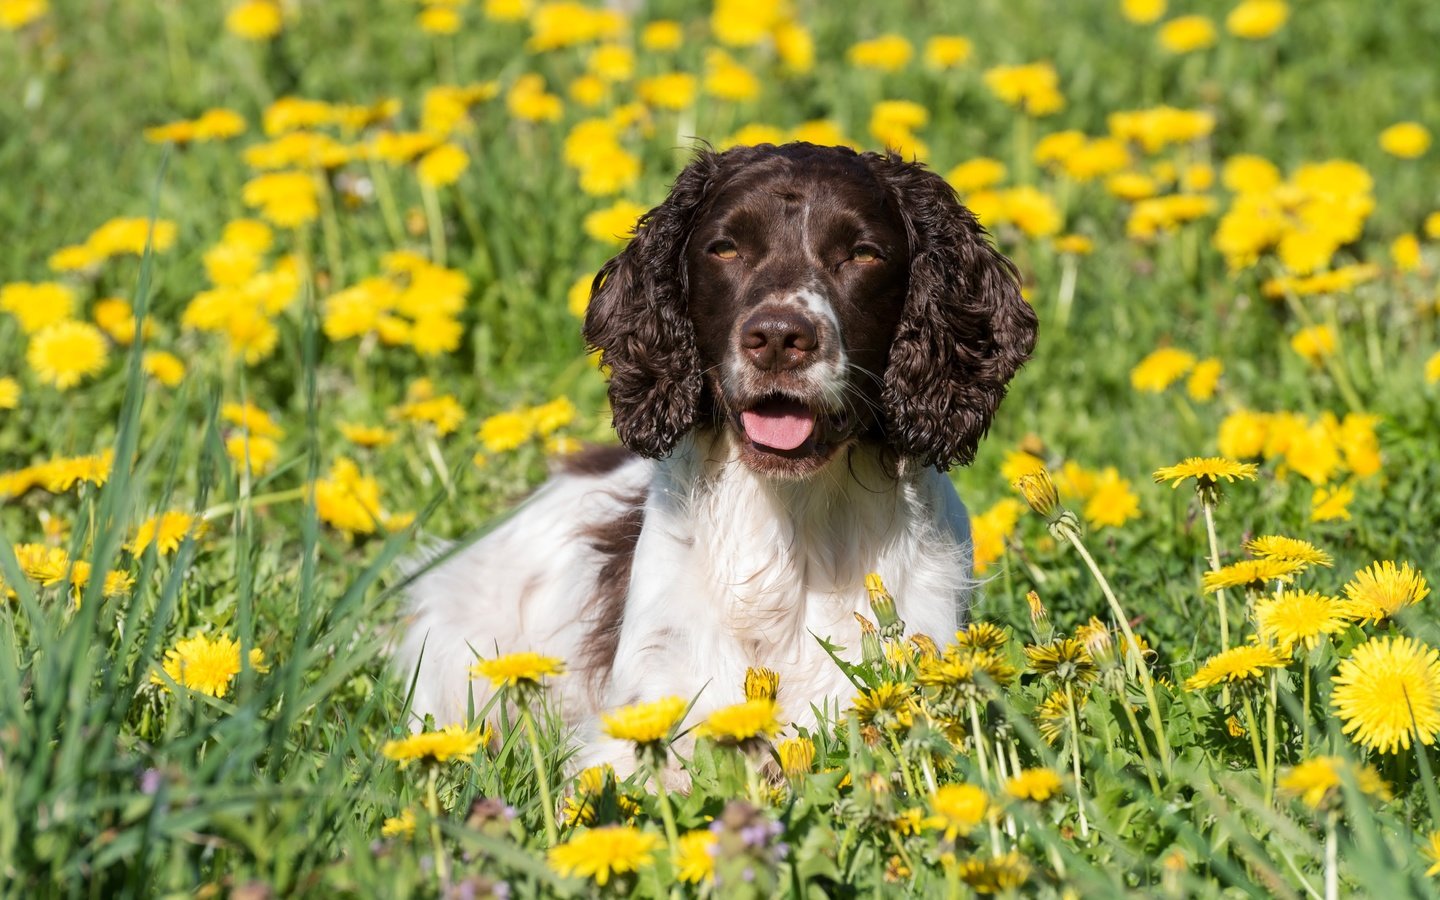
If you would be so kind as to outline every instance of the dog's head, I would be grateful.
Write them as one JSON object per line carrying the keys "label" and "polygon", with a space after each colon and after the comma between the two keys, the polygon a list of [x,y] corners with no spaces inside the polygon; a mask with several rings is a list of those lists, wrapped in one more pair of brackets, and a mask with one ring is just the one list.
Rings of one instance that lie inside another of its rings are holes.
{"label": "dog's head", "polygon": [[1019,294],[1014,268],[988,244],[983,230],[941,177],[899,157],[798,143],[701,153],[679,176],[665,202],[642,217],[633,240],[595,278],[584,334],[612,371],[609,391],[616,430],[625,444],[642,456],[662,457],[694,426],[711,423],[732,429],[743,462],[760,473],[802,478],[822,468],[838,449],[855,440],[872,440],[921,465],[945,467],[971,461],[1011,378],[1033,348],[1037,318]]}

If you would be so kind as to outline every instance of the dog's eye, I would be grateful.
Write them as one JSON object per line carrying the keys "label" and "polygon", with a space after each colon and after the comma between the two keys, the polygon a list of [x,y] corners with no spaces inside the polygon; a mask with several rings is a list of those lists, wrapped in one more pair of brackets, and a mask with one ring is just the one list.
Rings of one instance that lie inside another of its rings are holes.
{"label": "dog's eye", "polygon": [[862,245],[853,249],[850,257],[850,261],[861,263],[871,263],[883,259],[878,249],[872,246]]}
{"label": "dog's eye", "polygon": [[729,260],[737,258],[738,254],[738,250],[736,246],[733,242],[726,240],[718,240],[709,247],[709,252],[720,259]]}

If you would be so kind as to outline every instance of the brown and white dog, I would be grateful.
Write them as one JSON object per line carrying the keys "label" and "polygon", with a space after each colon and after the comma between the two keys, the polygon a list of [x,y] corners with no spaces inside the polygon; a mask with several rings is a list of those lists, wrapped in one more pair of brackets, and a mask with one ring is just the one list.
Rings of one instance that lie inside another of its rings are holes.
{"label": "brown and white dog", "polygon": [[600,711],[671,695],[697,699],[690,721],[740,699],[746,666],[766,666],[780,673],[780,706],[794,721],[810,720],[812,706],[847,700],[852,688],[816,640],[823,636],[858,658],[861,637],[853,613],[868,612],[865,574],[880,573],[910,630],[945,640],[963,617],[972,582],[968,515],[943,470],[971,461],[1011,378],[1033,349],[1037,318],[1019,293],[1015,273],[942,178],[896,156],[795,143],[703,152],[679,176],[665,202],[644,216],[627,248],[603,267],[594,284],[584,335],[611,369],[609,390],[615,429],[627,449],[582,456],[549,481],[503,526],[420,577],[411,588],[413,617],[401,653],[401,666],[419,667],[413,708],[443,723],[463,719],[472,690],[479,708],[487,689],[466,676],[477,655],[530,650],[567,659],[572,672],[555,683],[562,710],[586,744],[580,760],[625,765],[631,751],[599,735]]}

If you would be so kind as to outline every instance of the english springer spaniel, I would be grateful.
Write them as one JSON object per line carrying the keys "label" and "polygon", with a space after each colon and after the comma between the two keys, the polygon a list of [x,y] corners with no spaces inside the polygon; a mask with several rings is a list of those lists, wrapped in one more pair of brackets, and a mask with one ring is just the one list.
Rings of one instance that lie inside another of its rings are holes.
{"label": "english springer spaniel", "polygon": [[566,720],[578,726],[584,762],[611,762],[628,772],[629,749],[599,735],[599,712],[668,695],[698,698],[688,723],[741,698],[746,666],[765,666],[780,673],[780,706],[794,721],[809,721],[813,707],[847,700],[853,688],[816,639],[824,637],[858,659],[861,635],[854,613],[869,613],[865,575],[880,573],[909,629],[945,642],[963,617],[972,581],[968,516],[944,470],[971,461],[1010,380],[1033,348],[1037,318],[1019,291],[1015,272],[942,178],[896,156],[794,143],[701,152],[678,178],[664,203],[645,214],[627,246],[595,278],[583,333],[610,370],[609,394],[615,428],[626,449],[583,454],[550,480],[507,523],[417,579],[401,663],[418,670],[413,710],[444,723],[464,719],[472,690],[478,710],[489,688],[466,677],[478,654],[532,650],[568,660],[571,672],[553,685]]}

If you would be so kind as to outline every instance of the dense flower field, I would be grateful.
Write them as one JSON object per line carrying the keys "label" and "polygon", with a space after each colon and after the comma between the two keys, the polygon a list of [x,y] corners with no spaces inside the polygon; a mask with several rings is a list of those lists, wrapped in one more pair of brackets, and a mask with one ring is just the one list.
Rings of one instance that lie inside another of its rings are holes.
{"label": "dense flower field", "polygon": [[[1440,6],[1308,0],[902,3],[865,7],[786,0],[590,5],[572,0],[231,0],[218,4],[0,1],[0,669],[0,876],[15,895],[379,896],[999,894],[1049,896],[1430,895],[1440,874],[1440,628],[1435,625],[1440,463],[1440,183],[1431,133],[1440,126]],[[816,730],[794,728],[773,672],[735,672],[749,700],[698,723],[683,720],[690,697],[613,711],[605,730],[636,745],[638,772],[576,771],[548,694],[566,662],[527,654],[475,661],[510,702],[412,731],[405,678],[384,665],[404,609],[395,561],[432,536],[476,534],[583,442],[610,440],[602,371],[578,337],[591,278],[702,140],[716,146],[794,140],[900,150],[943,173],[1019,267],[1042,334],[974,467],[954,474],[973,515],[980,588],[971,623],[955,634],[907,633],[904,602],[873,577],[862,662],[844,664],[856,687]],[[689,786],[660,774],[683,760]]]}

